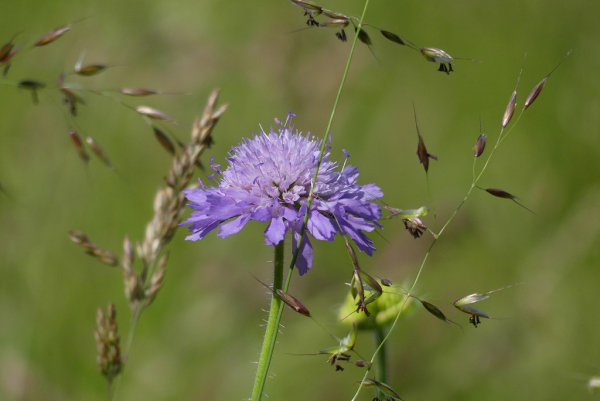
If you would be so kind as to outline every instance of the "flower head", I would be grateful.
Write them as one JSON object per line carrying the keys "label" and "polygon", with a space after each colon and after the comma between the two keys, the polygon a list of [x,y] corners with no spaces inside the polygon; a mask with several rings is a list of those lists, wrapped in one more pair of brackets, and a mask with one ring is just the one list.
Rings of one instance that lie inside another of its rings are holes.
{"label": "flower head", "polygon": [[[223,171],[211,158],[211,166],[219,178],[217,187],[208,187],[201,184],[200,188],[184,191],[190,207],[196,210],[182,225],[190,225],[191,234],[186,240],[199,240],[219,226],[218,236],[225,237],[237,233],[251,220],[269,222],[264,233],[266,244],[274,246],[281,242],[290,229],[293,234],[293,250],[297,247],[312,181],[319,159],[321,141],[295,131],[289,123],[294,115],[290,113],[285,124],[275,120],[278,125],[277,132],[272,127],[268,134],[263,131],[231,148],[228,159],[229,166]],[[347,234],[354,240],[358,248],[370,255],[375,248],[372,241],[363,233],[373,231],[381,215],[379,206],[370,202],[383,196],[382,190],[374,184],[360,185],[356,184],[359,172],[356,167],[344,164],[339,172],[337,163],[328,160],[329,151],[323,155],[313,193],[313,199],[306,230],[314,239],[332,241],[336,233]],[[309,237],[305,234],[296,264],[302,276],[312,265],[313,252]]]}

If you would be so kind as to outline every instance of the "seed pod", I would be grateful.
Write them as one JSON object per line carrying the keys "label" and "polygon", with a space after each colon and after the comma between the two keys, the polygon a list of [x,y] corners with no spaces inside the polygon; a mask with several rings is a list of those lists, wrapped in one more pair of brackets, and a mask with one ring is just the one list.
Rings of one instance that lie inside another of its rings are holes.
{"label": "seed pod", "polygon": [[89,156],[86,152],[80,137],[79,136],[76,132],[76,131],[71,129],[69,131],[71,139],[75,147],[80,158],[86,163],[89,161]]}
{"label": "seed pod", "polygon": [[39,47],[44,46],[48,44],[53,42],[65,34],[71,27],[71,23],[65,26],[51,31],[44,35],[36,42],[35,42],[34,46]]}
{"label": "seed pod", "polygon": [[152,126],[155,136],[161,145],[171,154],[175,154],[175,148],[172,141],[170,139],[164,132],[157,128],[158,127]]}
{"label": "seed pod", "polygon": [[97,157],[101,160],[111,169],[113,169],[113,167],[110,162],[106,154],[102,149],[98,143],[92,138],[87,136],[86,141],[91,149]]}
{"label": "seed pod", "polygon": [[380,31],[384,37],[391,41],[401,45],[406,45],[406,44],[402,39],[402,38],[395,34],[391,32],[384,30],[380,30]]}
{"label": "seed pod", "polygon": [[120,90],[120,93],[130,96],[135,96],[139,97],[153,95],[157,94],[161,94],[162,93],[158,91],[153,89],[139,88],[124,88]]}
{"label": "seed pod", "polygon": [[297,312],[305,316],[310,317],[310,313],[306,307],[302,303],[292,296],[285,292],[277,288],[276,292],[279,297],[284,303]]}
{"label": "seed pod", "polygon": [[475,157],[479,157],[483,154],[486,144],[487,135],[485,134],[481,134],[477,140],[475,145],[474,147],[474,151]]}
{"label": "seed pod", "polygon": [[550,76],[562,63],[569,55],[571,53],[571,49],[565,56],[547,76],[539,83],[535,86],[528,96],[524,104],[524,109],[527,109],[540,94],[547,80]]}

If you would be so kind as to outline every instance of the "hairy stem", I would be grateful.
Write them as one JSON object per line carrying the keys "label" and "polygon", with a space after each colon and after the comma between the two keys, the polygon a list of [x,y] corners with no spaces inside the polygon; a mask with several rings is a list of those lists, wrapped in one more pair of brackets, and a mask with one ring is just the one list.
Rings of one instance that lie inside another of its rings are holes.
{"label": "hairy stem", "polygon": [[[274,349],[283,307],[283,302],[276,293],[277,289],[282,289],[283,279],[284,249],[284,241],[275,246],[274,257],[274,273],[271,304],[266,330],[256,375],[251,401],[259,401],[262,396],[267,375]],[[286,284],[289,286],[289,279]]]}

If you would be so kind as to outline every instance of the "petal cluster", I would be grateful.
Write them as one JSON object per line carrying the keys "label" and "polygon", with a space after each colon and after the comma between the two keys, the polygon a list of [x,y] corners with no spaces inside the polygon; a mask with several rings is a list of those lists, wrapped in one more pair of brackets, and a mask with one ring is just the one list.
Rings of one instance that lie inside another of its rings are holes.
{"label": "petal cluster", "polygon": [[[264,233],[266,244],[275,246],[283,240],[287,232],[291,230],[293,234],[293,250],[297,247],[311,184],[319,159],[321,140],[296,132],[290,124],[292,113],[285,123],[277,123],[277,131],[271,128],[269,133],[261,132],[252,136],[231,149],[226,160],[229,164],[224,171],[211,160],[211,166],[216,174],[217,187],[209,187],[202,184],[200,188],[184,191],[194,213],[181,225],[190,225],[191,234],[186,240],[199,240],[218,227],[218,236],[225,237],[237,233],[251,220],[269,223]],[[338,163],[328,160],[328,149],[323,157],[313,192],[313,198],[306,231],[315,239],[332,241],[336,233],[347,234],[354,240],[358,248],[370,255],[375,249],[372,241],[363,233],[373,231],[381,215],[379,205],[370,202],[383,196],[382,191],[375,184],[361,185],[356,184],[359,173],[356,167],[344,164],[338,168]],[[309,237],[304,235],[296,265],[301,275],[307,272],[312,265],[313,252]]]}

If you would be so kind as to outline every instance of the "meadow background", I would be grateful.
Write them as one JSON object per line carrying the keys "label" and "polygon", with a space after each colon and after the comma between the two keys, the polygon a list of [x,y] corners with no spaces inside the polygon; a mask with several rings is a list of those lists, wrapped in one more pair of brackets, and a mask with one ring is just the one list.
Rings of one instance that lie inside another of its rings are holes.
{"label": "meadow background", "polygon": [[[575,374],[600,375],[600,246],[600,45],[600,1],[516,0],[492,2],[434,1],[372,1],[365,20],[424,46],[440,47],[455,57],[477,58],[481,64],[458,60],[451,76],[440,73],[418,53],[390,42],[371,29],[377,62],[365,46],[358,46],[333,126],[333,160],[346,148],[361,173],[359,184],[378,183],[389,205],[407,209],[429,204],[422,167],[415,155],[417,141],[411,105],[414,101],[428,150],[440,159],[430,164],[430,180],[440,220],[445,221],[466,193],[471,181],[472,147],[479,134],[479,116],[488,135],[488,150],[498,135],[501,117],[516,82],[523,57],[527,52],[518,104],[571,48],[573,53],[555,73],[494,158],[480,185],[510,191],[538,214],[533,215],[514,204],[476,191],[435,247],[417,287],[417,294],[435,303],[466,331],[443,323],[421,310],[401,321],[390,342],[389,382],[405,400],[594,399]],[[102,400],[106,397],[104,380],[97,371],[94,335],[96,308],[116,302],[121,335],[126,333],[130,317],[119,270],[96,262],[68,239],[69,230],[82,230],[95,243],[120,255],[124,235],[140,240],[152,212],[152,200],[172,161],[139,115],[107,99],[87,94],[76,121],[83,135],[94,137],[109,155],[117,174],[93,158],[86,169],[72,147],[64,114],[43,94],[35,107],[28,92],[0,84],[0,181],[12,199],[0,193],[0,400]],[[52,84],[59,73],[71,69],[83,50],[87,60],[116,66],[95,77],[69,79],[90,88],[148,87],[189,94],[123,100],[155,107],[190,125],[213,88],[221,87],[221,103],[231,104],[214,131],[215,145],[204,154],[221,162],[231,146],[293,110],[296,128],[322,137],[351,45],[336,40],[333,30],[318,29],[289,33],[305,26],[301,9],[284,0],[246,1],[3,1],[0,16],[0,43],[21,32],[16,41],[31,43],[50,30],[90,15],[55,43],[17,57],[7,80],[35,79]],[[239,400],[250,396],[269,295],[251,275],[269,281],[273,249],[263,244],[264,224],[253,223],[236,235],[223,240],[214,234],[197,243],[183,241],[188,229],[181,229],[172,242],[165,286],[140,321],[120,391],[121,400]],[[322,356],[296,356],[333,345],[329,336],[313,322],[286,310],[266,392],[271,400],[350,400],[364,371],[351,367],[335,373]],[[304,277],[293,277],[291,290],[330,331],[342,336],[347,329],[337,322],[337,308],[346,295],[351,270],[342,240],[329,243],[314,242],[315,267]],[[359,254],[364,270],[399,283],[411,282],[432,238],[412,239],[398,220],[389,220],[381,236],[371,235],[379,249],[372,258]],[[499,293],[479,305],[492,316],[511,319],[484,321],[477,329],[467,325],[467,317],[445,303],[474,292],[483,292],[522,281],[526,284]],[[321,0],[319,5],[351,16],[362,12],[363,1]],[[370,356],[375,340],[367,333],[360,333],[358,351]],[[181,140],[189,139],[189,128],[171,127]],[[359,399],[372,400],[373,394],[368,388]],[[58,102],[57,92],[47,92]]]}

